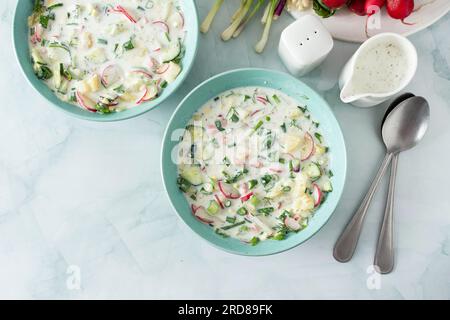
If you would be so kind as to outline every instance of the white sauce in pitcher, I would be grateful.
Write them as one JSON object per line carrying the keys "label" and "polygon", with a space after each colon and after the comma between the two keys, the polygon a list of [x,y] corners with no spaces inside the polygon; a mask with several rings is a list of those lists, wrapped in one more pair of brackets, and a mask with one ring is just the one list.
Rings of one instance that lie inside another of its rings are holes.
{"label": "white sauce in pitcher", "polygon": [[406,74],[408,66],[404,51],[392,42],[384,42],[372,47],[367,48],[361,52],[355,63],[354,72],[352,79],[343,95],[347,97],[363,94],[381,94],[390,92],[401,86]]}

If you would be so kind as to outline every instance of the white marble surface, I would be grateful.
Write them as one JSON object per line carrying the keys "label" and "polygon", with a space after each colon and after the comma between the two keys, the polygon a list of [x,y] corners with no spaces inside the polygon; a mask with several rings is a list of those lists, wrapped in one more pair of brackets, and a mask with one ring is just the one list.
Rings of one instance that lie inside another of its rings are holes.
{"label": "white marble surface", "polygon": [[[159,170],[159,152],[164,127],[180,98],[201,81],[219,72],[239,67],[265,67],[284,70],[276,54],[277,35],[292,19],[286,16],[276,22],[268,48],[263,55],[256,55],[252,49],[261,27],[254,23],[239,39],[225,45],[218,38],[218,32],[224,29],[232,10],[231,4],[224,8],[211,33],[202,37],[198,58],[191,76],[174,97],[158,109],[134,120],[111,124],[90,123],[70,118],[54,109],[29,86],[21,73],[14,57],[11,39],[12,14],[17,0],[5,0],[0,9],[0,38],[3,44],[0,54],[0,89],[3,100],[0,109],[0,298],[192,298],[196,299],[241,298],[284,298],[288,299],[349,298],[365,299],[396,298],[450,298],[450,148],[450,58],[450,14],[430,28],[411,37],[419,52],[419,70],[408,90],[428,98],[433,109],[430,131],[421,145],[401,156],[396,207],[396,241],[398,260],[395,272],[379,279],[367,272],[373,257],[386,188],[379,192],[371,209],[354,259],[345,265],[335,262],[331,253],[334,242],[363,195],[382,158],[383,148],[378,135],[380,121],[386,105],[366,111],[338,103],[336,80],[339,69],[357,47],[353,44],[338,42],[332,54],[320,68],[303,79],[323,94],[334,110],[342,126],[348,146],[349,175],[343,198],[330,222],[307,243],[288,252],[271,257],[249,258],[231,255],[211,247],[191,232],[177,217],[170,207],[163,190]],[[198,0],[199,10],[203,17],[210,1]],[[81,286],[78,290],[74,277],[80,271]]]}

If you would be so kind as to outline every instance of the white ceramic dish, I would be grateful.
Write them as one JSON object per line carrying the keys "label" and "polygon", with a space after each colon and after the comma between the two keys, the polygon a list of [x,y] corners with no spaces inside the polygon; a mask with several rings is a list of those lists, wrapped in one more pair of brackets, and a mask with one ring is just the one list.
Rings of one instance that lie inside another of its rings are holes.
{"label": "white ceramic dish", "polygon": [[[431,25],[437,21],[450,11],[450,0],[415,0],[415,10],[410,16],[405,19],[408,25],[403,23],[399,20],[392,19],[388,15],[385,7],[381,11],[381,15],[379,24],[380,28],[376,29],[369,29],[366,35],[366,23],[367,17],[361,17],[344,8],[338,11],[334,16],[322,20],[327,29],[331,32],[333,38],[340,40],[354,42],[363,42],[371,36],[384,32],[392,32],[407,36],[415,33]],[[294,18],[298,18],[306,14],[314,14],[313,9],[303,11],[294,11],[290,12]]]}

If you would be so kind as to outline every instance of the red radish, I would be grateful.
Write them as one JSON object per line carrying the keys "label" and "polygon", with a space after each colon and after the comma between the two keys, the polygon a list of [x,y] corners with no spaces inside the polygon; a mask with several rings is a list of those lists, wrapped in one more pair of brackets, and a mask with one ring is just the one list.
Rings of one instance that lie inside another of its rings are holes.
{"label": "red radish", "polygon": [[151,74],[144,70],[138,70],[140,69],[131,71],[131,73],[140,74],[150,79],[154,78],[153,77]]}
{"label": "red radish", "polygon": [[348,5],[349,10],[350,10],[356,14],[361,16],[365,16],[366,14],[365,6],[366,0],[352,0]]}
{"label": "red radish", "polygon": [[223,203],[217,195],[215,194],[214,196],[218,203],[222,210],[223,208],[224,210],[224,206]]}
{"label": "red radish", "polygon": [[40,25],[38,25],[34,27],[34,33],[31,39],[31,40],[33,43],[34,44],[42,41],[41,35],[42,31],[42,26]]}
{"label": "red radish", "polygon": [[153,24],[156,25],[160,25],[163,29],[164,31],[168,33],[169,31],[170,30],[168,25],[164,21],[160,21],[160,20],[158,21],[154,21]]}
{"label": "red radish", "polygon": [[[365,13],[370,16],[371,15],[376,13],[385,5],[386,1],[387,0],[366,0],[365,2],[364,9]],[[377,8],[378,6],[378,10]]]}
{"label": "red radish", "polygon": [[161,66],[157,68],[156,73],[158,74],[162,74],[166,72],[169,68],[169,64],[162,64]]}
{"label": "red radish", "polygon": [[244,202],[248,201],[253,195],[255,193],[251,192],[250,193],[242,197],[241,196],[241,201]]}
{"label": "red radish", "polygon": [[339,8],[347,3],[348,0],[322,0],[322,3],[330,9],[335,9]]}
{"label": "red radish", "polygon": [[102,71],[101,78],[101,82],[102,84],[105,88],[114,83],[118,81],[121,77],[121,71],[119,66],[115,65],[109,65]]}
{"label": "red radish", "polygon": [[181,28],[183,28],[185,24],[185,19],[183,14],[182,14],[179,10],[178,13],[181,19]]}
{"label": "red radish", "polygon": [[238,199],[240,196],[238,192],[233,187],[226,185],[220,181],[218,181],[218,185],[219,189],[225,198],[230,199]]}
{"label": "red radish", "polygon": [[263,167],[263,163],[259,161],[255,162],[257,163],[254,162],[250,163],[250,166],[256,168],[261,168]]}
{"label": "red radish", "polygon": [[306,132],[304,136],[304,142],[301,149],[301,161],[304,161],[312,157],[315,152],[315,147],[314,140],[310,133]]}
{"label": "red radish", "polygon": [[150,101],[151,100],[156,97],[158,93],[158,89],[154,86],[149,87],[151,88],[145,88],[145,90],[142,96],[136,103],[138,105],[144,102]]}
{"label": "red radish", "polygon": [[395,19],[403,20],[404,19],[410,15],[414,9],[414,0],[387,0],[387,11],[390,17],[394,18]]}
{"label": "red radish", "polygon": [[151,57],[149,63],[149,68],[152,70],[154,70],[159,64],[157,60]]}
{"label": "red radish", "polygon": [[279,167],[273,167],[269,168],[270,171],[276,173],[282,173],[283,171],[283,169]]}
{"label": "red radish", "polygon": [[193,204],[191,206],[192,213],[195,214],[196,214],[196,213],[201,207],[202,206],[197,206]]}
{"label": "red radish", "polygon": [[81,106],[89,111],[96,113],[97,111],[95,108],[95,104],[93,101],[86,97],[82,97],[84,96],[79,92],[77,91],[75,95],[76,95],[77,101],[80,105]]}
{"label": "red radish", "polygon": [[320,205],[322,198],[323,195],[321,190],[320,189],[317,184],[313,184],[313,190],[314,206],[316,207]]}
{"label": "red radish", "polygon": [[262,110],[258,109],[260,110],[257,110],[251,113],[250,116],[251,117],[260,112]]}
{"label": "red radish", "polygon": [[214,221],[209,216],[203,206],[198,206],[192,205],[191,208],[193,215],[200,221],[206,224],[212,224]]}
{"label": "red radish", "polygon": [[296,231],[300,230],[301,227],[299,222],[296,220],[290,217],[286,217],[284,221],[285,226],[292,230]]}
{"label": "red radish", "polygon": [[257,99],[256,100],[260,102],[265,105],[268,103],[267,99],[263,97],[259,96],[255,98]]}
{"label": "red radish", "polygon": [[120,5],[118,5],[114,8],[109,9],[112,10],[114,12],[121,13],[129,20],[133,23],[137,23],[137,21]]}

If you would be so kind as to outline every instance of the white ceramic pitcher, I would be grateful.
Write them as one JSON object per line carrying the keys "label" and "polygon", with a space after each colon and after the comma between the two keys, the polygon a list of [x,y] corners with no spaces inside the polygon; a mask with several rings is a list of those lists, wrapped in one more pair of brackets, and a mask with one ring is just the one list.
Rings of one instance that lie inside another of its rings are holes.
{"label": "white ceramic pitcher", "polygon": [[[370,107],[382,103],[398,93],[406,87],[412,79],[417,69],[417,52],[414,46],[406,37],[393,33],[382,33],[372,37],[363,43],[344,67],[340,75],[339,84],[341,90],[340,97],[344,103],[350,103],[359,107]],[[352,93],[352,80],[354,79],[355,65],[364,50],[385,42],[389,42],[394,44],[402,51],[407,67],[403,78],[399,85],[388,92],[378,93],[366,92]]]}

